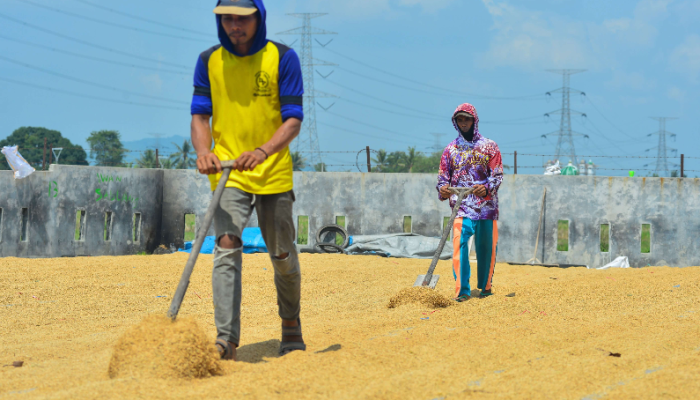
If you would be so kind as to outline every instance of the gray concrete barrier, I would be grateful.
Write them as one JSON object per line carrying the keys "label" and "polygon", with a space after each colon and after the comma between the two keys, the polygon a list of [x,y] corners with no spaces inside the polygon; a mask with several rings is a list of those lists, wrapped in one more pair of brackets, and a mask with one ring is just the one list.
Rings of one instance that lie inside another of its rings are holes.
{"label": "gray concrete barrier", "polygon": [[[681,266],[700,265],[700,179],[507,175],[499,192],[500,206],[498,261],[524,262],[535,256],[544,263],[584,264],[599,267],[620,255],[628,256],[632,266],[661,265]],[[37,257],[120,255],[153,251],[159,244],[183,246],[186,214],[196,214],[196,229],[202,220],[211,195],[208,179],[192,170],[164,170],[61,166],[53,165],[49,172],[38,172],[26,179],[15,181],[10,172],[0,172],[0,256]],[[430,174],[387,174],[294,172],[295,221],[308,216],[308,243],[298,245],[304,251],[314,251],[315,232],[324,225],[335,222],[337,217],[343,217],[350,235],[395,233],[407,230],[426,236],[440,236],[444,218],[450,214],[448,203],[438,201],[435,189],[436,177]],[[609,226],[609,251],[601,252],[601,225]],[[535,247],[544,187],[547,191],[538,248]],[[84,212],[82,237],[76,241],[77,213]],[[642,227],[649,230],[648,252],[642,253]],[[566,251],[557,250],[562,239],[569,245]],[[566,221],[568,229],[561,231],[559,221]],[[257,226],[254,214],[247,226]],[[135,216],[140,216],[140,226],[135,227]]]}

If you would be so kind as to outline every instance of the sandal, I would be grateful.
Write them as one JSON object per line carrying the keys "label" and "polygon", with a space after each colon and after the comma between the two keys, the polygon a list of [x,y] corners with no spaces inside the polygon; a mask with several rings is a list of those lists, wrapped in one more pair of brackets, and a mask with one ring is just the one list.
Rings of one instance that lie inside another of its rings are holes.
{"label": "sandal", "polygon": [[[280,344],[279,355],[283,356],[293,351],[299,350],[304,351],[306,350],[306,345],[302,342],[288,342],[282,341]],[[298,326],[294,327],[290,327],[282,326],[282,330],[283,340],[285,336],[302,336],[301,323],[299,317],[297,320]]]}
{"label": "sandal", "polygon": [[229,342],[221,339],[217,339],[215,343],[221,359],[224,360],[232,360],[233,358],[233,350]]}
{"label": "sandal", "polygon": [[493,294],[491,290],[484,290],[480,293],[479,298],[484,298],[492,295]]}
{"label": "sandal", "polygon": [[462,295],[456,298],[455,297],[455,301],[460,302],[464,302],[470,299],[471,297],[468,295]]}

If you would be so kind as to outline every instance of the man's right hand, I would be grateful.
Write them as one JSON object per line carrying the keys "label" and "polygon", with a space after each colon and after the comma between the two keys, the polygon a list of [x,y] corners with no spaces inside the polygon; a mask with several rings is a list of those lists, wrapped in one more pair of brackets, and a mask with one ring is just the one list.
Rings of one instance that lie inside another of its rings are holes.
{"label": "man's right hand", "polygon": [[222,171],[221,163],[217,156],[213,153],[210,152],[205,154],[199,155],[196,161],[197,167],[200,173],[203,174],[210,175],[218,173]]}
{"label": "man's right hand", "polygon": [[452,196],[452,194],[449,190],[449,185],[445,185],[445,186],[440,187],[439,192],[443,200],[448,199]]}

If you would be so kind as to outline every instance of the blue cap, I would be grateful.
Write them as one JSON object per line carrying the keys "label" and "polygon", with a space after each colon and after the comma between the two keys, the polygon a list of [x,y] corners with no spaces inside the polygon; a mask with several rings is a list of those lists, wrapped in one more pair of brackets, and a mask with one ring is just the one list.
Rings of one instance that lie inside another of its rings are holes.
{"label": "blue cap", "polygon": [[247,15],[251,15],[258,11],[257,8],[252,0],[220,0],[219,3],[213,12],[216,14],[226,14],[241,15],[245,16]]}

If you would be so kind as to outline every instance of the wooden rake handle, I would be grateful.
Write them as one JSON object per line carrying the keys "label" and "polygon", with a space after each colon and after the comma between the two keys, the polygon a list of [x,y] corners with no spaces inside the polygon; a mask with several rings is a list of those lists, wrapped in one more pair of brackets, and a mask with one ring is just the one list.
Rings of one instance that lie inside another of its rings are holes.
{"label": "wooden rake handle", "polygon": [[222,173],[212,199],[205,215],[203,226],[196,232],[196,238],[179,283],[167,314],[170,319],[174,321],[179,313],[179,310],[190,282],[190,278],[207,233],[213,220],[215,210],[219,203],[234,164],[235,160],[228,160],[226,161],[221,161],[222,169]]}

